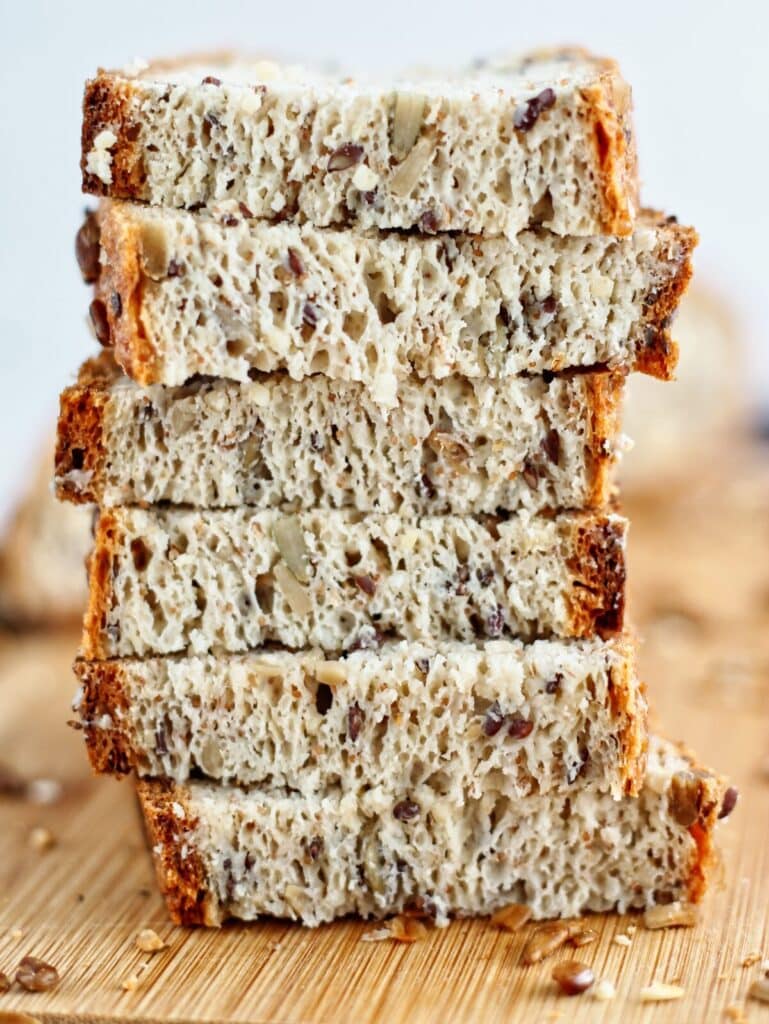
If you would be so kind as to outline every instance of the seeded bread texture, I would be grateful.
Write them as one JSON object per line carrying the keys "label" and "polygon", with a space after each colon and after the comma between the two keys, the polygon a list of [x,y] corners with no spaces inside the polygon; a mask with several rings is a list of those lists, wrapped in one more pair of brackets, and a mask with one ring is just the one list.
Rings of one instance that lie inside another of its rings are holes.
{"label": "seeded bread texture", "polygon": [[107,353],[85,365],[78,384],[63,391],[56,458],[56,488],[61,499],[110,505],[166,502],[204,507],[251,505],[261,507],[350,507],[364,511],[473,514],[492,513],[499,507],[512,511],[596,507],[609,501],[618,453],[619,417],[624,385],[623,374],[592,373],[494,382],[458,379],[401,381],[397,407],[384,411],[360,385],[330,381],[322,375],[297,383],[282,375],[268,375],[243,386],[229,381],[198,381],[181,388],[140,388],[119,375]]}
{"label": "seeded bread texture", "polygon": [[274,642],[295,649],[310,645],[331,652],[378,645],[384,636],[408,640],[486,638],[612,635],[621,629],[624,609],[626,521],[618,515],[598,513],[563,514],[553,519],[522,514],[511,517],[415,517],[320,510],[291,514],[243,509],[195,511],[133,508],[102,510],[97,523],[89,566],[90,595],[81,645],[86,659],[182,652],[243,651]]}
{"label": "seeded bread texture", "polygon": [[388,643],[378,651],[356,651],[342,659],[326,660],[320,651],[263,650],[239,656],[170,657],[75,663],[81,687],[73,704],[95,771],[167,778],[181,783],[201,774],[220,782],[284,787],[310,797],[336,785],[359,796],[375,787],[401,794],[418,785],[455,804],[490,793],[510,799],[597,782],[616,795],[637,792],[643,779],[646,749],[646,699],[635,673],[635,649],[628,639],[608,641],[488,641],[480,645],[453,643],[429,644]]}
{"label": "seeded bread texture", "polygon": [[535,919],[576,916],[586,911],[629,910],[677,899],[701,900],[714,859],[713,832],[726,789],[723,780],[700,770],[671,744],[653,739],[644,787],[639,797],[619,800],[597,787],[578,787],[568,793],[537,794],[516,802],[491,793],[453,805],[423,785],[410,787],[394,801],[392,791],[372,790],[359,797],[333,789],[312,798],[280,789],[238,789],[199,781],[180,786],[165,782],[139,782],[138,789],[160,885],[175,923],[217,926],[230,917],[251,920],[263,916],[290,918],[312,926],[349,914],[379,918],[417,905],[432,912],[440,924],[450,915],[484,915],[512,902],[528,904]]}
{"label": "seeded bread texture", "polygon": [[562,235],[629,234],[635,220],[638,186],[630,91],[614,62],[565,48],[485,63],[465,72],[414,76],[382,84],[235,57],[197,58],[98,73],[84,88],[81,166],[84,192],[148,201],[154,205],[191,208],[228,198],[244,204],[253,217],[275,220],[295,219],[320,226],[357,224],[362,227],[460,231],[511,237],[535,222]]}
{"label": "seeded bread texture", "polygon": [[[105,203],[98,213],[99,230],[88,220],[79,234],[101,248],[96,294],[101,340],[114,345],[117,362],[140,384],[180,385],[196,373],[246,381],[254,372],[284,369],[296,380],[319,371],[336,380],[362,381],[382,405],[396,402],[398,380],[413,373],[422,378],[452,375],[493,378],[598,365],[643,369],[665,378],[672,376],[678,354],[667,327],[690,276],[695,232],[647,211],[630,238],[564,238],[545,231],[524,231],[513,240],[459,236],[379,236],[289,224],[273,225],[245,219],[235,203],[224,204],[212,214],[196,214],[123,203]],[[98,254],[89,249],[86,258],[89,277]]]}

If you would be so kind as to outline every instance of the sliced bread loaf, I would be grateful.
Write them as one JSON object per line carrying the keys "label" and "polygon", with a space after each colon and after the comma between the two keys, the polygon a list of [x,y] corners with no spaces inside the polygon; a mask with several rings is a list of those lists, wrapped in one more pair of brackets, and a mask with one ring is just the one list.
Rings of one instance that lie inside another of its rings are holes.
{"label": "sliced bread loaf", "polygon": [[180,783],[202,774],[219,782],[285,787],[310,798],[336,785],[356,799],[371,789],[403,796],[416,786],[453,804],[490,795],[511,800],[552,790],[569,791],[579,781],[600,784],[617,796],[638,791],[643,778],[646,746],[646,700],[635,673],[635,650],[630,640],[618,638],[611,641],[489,641],[479,644],[442,643],[438,645],[391,643],[376,651],[356,651],[341,659],[325,660],[321,652],[265,650],[238,656],[171,657],[75,663],[81,687],[75,700],[76,726],[83,729],[91,761],[96,771],[168,778]]}
{"label": "sliced bread loaf", "polygon": [[84,191],[188,209],[226,198],[242,203],[255,218],[298,219],[322,226],[355,222],[364,227],[423,229],[513,235],[535,222],[562,234],[628,234],[634,223],[638,188],[630,93],[615,64],[572,47],[484,63],[460,73],[418,74],[384,83],[230,56],[171,61],[101,72],[86,84],[83,106],[82,159]]}
{"label": "sliced bread loaf", "polygon": [[313,645],[332,653],[360,647],[378,647],[386,637],[409,640],[490,638],[611,635],[622,628],[625,583],[624,550],[626,520],[614,514],[576,513],[547,518],[521,513],[512,517],[409,517],[334,510],[307,511],[295,514],[245,509],[196,511],[131,508],[102,511],[95,529],[94,547],[89,564],[90,597],[83,630],[83,654],[88,659],[178,652],[243,651],[274,643],[295,649]]}
{"label": "sliced bread loaf", "polygon": [[511,902],[528,904],[535,919],[577,915],[583,912],[643,908],[675,899],[698,901],[704,893],[713,861],[713,833],[718,815],[731,809],[724,781],[698,768],[673,745],[655,739],[651,744],[648,773],[640,797],[619,799],[598,787],[577,786],[568,792],[539,794],[515,801],[492,791],[457,804],[446,801],[426,785],[411,785],[395,796],[392,790],[373,789],[360,796],[335,788],[320,796],[308,797],[281,789],[238,789],[197,781],[182,786],[162,782],[139,782],[138,788],[159,881],[175,923],[217,925],[230,917],[251,920],[264,915],[291,918],[312,926],[349,914],[380,917],[416,906],[444,922],[449,914],[487,914]]}
{"label": "sliced bread loaf", "polygon": [[513,240],[459,236],[370,235],[291,224],[272,225],[244,218],[236,203],[225,203],[212,213],[191,213],[124,203],[107,203],[80,229],[78,251],[84,275],[91,280],[99,267],[92,317],[102,343],[113,344],[117,361],[137,383],[179,385],[197,373],[246,381],[255,372],[285,369],[295,380],[319,372],[335,379],[364,382],[382,405],[396,402],[398,380],[414,372],[419,377],[456,375],[493,378],[598,365],[638,368],[666,378],[672,376],[678,354],[667,327],[690,276],[696,233],[647,210],[630,238],[562,237],[546,231],[524,231]]}
{"label": "sliced bread loaf", "polygon": [[610,499],[625,378],[620,374],[593,373],[495,382],[457,378],[401,382],[397,406],[383,410],[359,384],[332,382],[322,375],[298,383],[277,373],[243,385],[223,380],[198,380],[180,388],[140,388],[119,374],[107,353],[83,367],[79,383],[62,394],[56,460],[57,492],[62,499],[105,505],[167,502],[207,507],[236,506],[350,507],[365,511],[481,514],[497,510],[599,507]]}

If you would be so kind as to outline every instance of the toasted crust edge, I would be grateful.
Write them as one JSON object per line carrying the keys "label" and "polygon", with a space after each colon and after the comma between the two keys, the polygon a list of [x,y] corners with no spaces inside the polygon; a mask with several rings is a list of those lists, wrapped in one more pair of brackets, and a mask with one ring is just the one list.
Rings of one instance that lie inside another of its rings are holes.
{"label": "toasted crust edge", "polygon": [[103,492],[105,463],[107,456],[104,433],[104,420],[109,398],[108,388],[102,382],[93,381],[68,387],[61,393],[54,460],[55,490],[59,500],[80,504],[95,503]]}
{"label": "toasted crust edge", "polygon": [[136,789],[159,887],[163,895],[171,919],[178,925],[217,927],[222,923],[220,908],[210,890],[203,862],[196,849],[195,838],[196,819],[191,815],[184,789],[165,780],[136,781]]}
{"label": "toasted crust edge", "polygon": [[669,273],[644,300],[645,307],[642,339],[636,350],[635,369],[662,380],[674,380],[679,352],[678,346],[671,336],[670,326],[693,274],[692,256],[699,239],[695,229],[677,224],[674,218],[667,218],[665,233],[661,233],[654,258],[662,265],[670,269]]}
{"label": "toasted crust edge", "polygon": [[571,635],[575,637],[588,637],[597,634],[604,640],[622,631],[624,620],[626,571],[625,558],[625,541],[628,523],[620,517],[596,514],[575,516],[571,541],[574,554],[566,562],[573,575],[571,593],[567,599],[571,615]]}
{"label": "toasted crust edge", "polygon": [[583,116],[592,129],[590,137],[594,148],[594,161],[597,172],[597,191],[601,205],[599,220],[603,233],[610,235],[625,236],[632,233],[640,203],[635,138],[632,128],[632,100],[630,87],[621,76],[617,63],[609,59],[597,59],[601,70],[597,82],[582,89],[580,93],[583,104]]}
{"label": "toasted crust edge", "polygon": [[587,441],[588,474],[590,479],[586,503],[588,507],[598,508],[610,503],[615,492],[614,473],[616,458],[614,451],[616,439],[620,431],[624,393],[627,375],[626,371],[586,372],[585,381],[589,419],[589,435]]}
{"label": "toasted crust edge", "polygon": [[[99,68],[96,77],[86,82],[82,104],[81,157],[82,191],[96,195],[121,195],[143,200],[148,198],[143,154],[138,142],[141,126],[134,118],[133,100],[135,89],[131,81]],[[112,182],[107,183],[87,170],[87,159],[97,136],[105,129],[111,130],[118,138],[110,149]]]}
{"label": "toasted crust edge", "polygon": [[102,509],[95,524],[93,548],[87,563],[89,594],[88,602],[83,621],[81,645],[83,656],[89,660],[104,660],[112,654],[108,649],[107,618],[113,602],[112,580],[114,559],[123,539],[118,516],[109,509]]}
{"label": "toasted crust edge", "polygon": [[[95,773],[121,776],[139,768],[138,755],[125,729],[123,712],[129,711],[124,665],[119,661],[89,661],[78,657],[73,666],[73,671],[81,686],[81,692],[77,708],[78,719],[70,723],[75,729],[82,730],[91,766]],[[107,728],[103,727],[107,717],[112,724]]]}

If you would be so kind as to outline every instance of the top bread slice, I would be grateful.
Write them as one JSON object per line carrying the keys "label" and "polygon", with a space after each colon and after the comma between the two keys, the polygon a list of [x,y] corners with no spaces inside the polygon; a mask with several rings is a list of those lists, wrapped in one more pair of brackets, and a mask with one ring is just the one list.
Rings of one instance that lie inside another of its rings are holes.
{"label": "top bread slice", "polygon": [[178,207],[201,207],[226,198],[242,203],[254,217],[275,220],[295,219],[320,226],[357,224],[362,227],[455,231],[512,236],[535,223],[563,235],[628,234],[633,230],[638,188],[630,92],[615,63],[575,48],[561,48],[477,64],[464,72],[420,73],[384,83],[234,56],[194,57],[98,73],[84,88],[81,166],[85,192]]}

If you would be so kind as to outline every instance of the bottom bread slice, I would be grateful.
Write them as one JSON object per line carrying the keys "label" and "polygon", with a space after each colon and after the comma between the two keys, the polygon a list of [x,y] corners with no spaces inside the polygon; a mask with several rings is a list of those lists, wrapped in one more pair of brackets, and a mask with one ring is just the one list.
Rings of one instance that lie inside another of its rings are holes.
{"label": "bottom bread slice", "polygon": [[218,925],[230,917],[249,921],[264,915],[298,920],[312,926],[351,914],[378,918],[417,905],[431,909],[440,924],[451,914],[482,915],[511,902],[527,903],[535,919],[577,915],[585,911],[640,908],[675,899],[699,900],[704,893],[713,856],[712,835],[717,818],[730,810],[734,802],[721,779],[699,769],[673,745],[653,739],[646,783],[639,797],[614,800],[608,792],[584,786],[568,794],[532,796],[515,802],[503,798],[469,799],[463,805],[449,804],[424,786],[393,803],[391,794],[376,788],[358,797],[335,789],[313,799],[283,790],[247,790],[194,781],[182,787],[162,780],[137,783],[160,886],[176,923]]}
{"label": "bottom bread slice", "polygon": [[606,641],[490,641],[480,644],[395,642],[328,661],[317,651],[258,650],[245,655],[78,661],[74,668],[82,684],[74,705],[96,771],[164,777],[180,782],[201,774],[225,783],[281,787],[315,797],[336,786],[353,795],[378,786],[403,795],[422,784],[443,798],[458,803],[490,793],[509,800],[554,789],[568,790],[579,781],[601,783],[616,796],[637,791],[643,777],[647,736],[645,692],[635,673],[635,645],[625,636]]}

